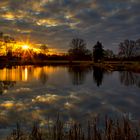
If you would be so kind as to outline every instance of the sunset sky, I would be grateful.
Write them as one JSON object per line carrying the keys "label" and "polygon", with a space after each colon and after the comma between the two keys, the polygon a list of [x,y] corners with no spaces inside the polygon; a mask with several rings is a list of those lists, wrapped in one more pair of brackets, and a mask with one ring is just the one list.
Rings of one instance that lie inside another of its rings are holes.
{"label": "sunset sky", "polygon": [[69,44],[72,38],[79,37],[85,39],[87,43],[87,47],[91,50],[93,46],[99,39],[103,44],[105,49],[111,49],[117,52],[118,48],[118,44],[125,39],[136,39],[140,38],[140,0],[0,0],[0,31],[13,36],[14,38],[22,40],[30,39],[31,42],[37,44],[47,44],[49,48],[53,48],[61,52],[65,52],[69,48]]}

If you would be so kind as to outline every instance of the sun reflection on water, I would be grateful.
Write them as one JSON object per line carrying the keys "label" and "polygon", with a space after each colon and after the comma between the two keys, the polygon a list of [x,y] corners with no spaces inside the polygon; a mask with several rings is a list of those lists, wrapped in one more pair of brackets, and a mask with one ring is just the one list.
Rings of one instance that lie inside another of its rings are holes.
{"label": "sun reflection on water", "polygon": [[24,66],[18,66],[16,67],[14,69],[14,67],[10,69],[4,68],[5,69],[0,69],[0,81],[30,81],[36,79],[36,80],[40,79],[41,75],[43,75],[43,76],[48,74],[50,75],[54,73],[56,72],[54,71],[58,70],[52,67],[40,67]]}
{"label": "sun reflection on water", "polygon": [[28,79],[28,70],[29,69],[25,68],[25,75],[24,73],[25,77],[25,81],[29,80]]}

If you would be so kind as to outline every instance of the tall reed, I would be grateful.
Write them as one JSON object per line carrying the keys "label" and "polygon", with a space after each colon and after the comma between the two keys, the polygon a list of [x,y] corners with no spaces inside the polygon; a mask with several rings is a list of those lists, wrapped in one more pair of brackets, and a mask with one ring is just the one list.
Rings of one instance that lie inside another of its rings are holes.
{"label": "tall reed", "polygon": [[27,132],[21,129],[20,125],[18,124],[17,123],[17,127],[7,138],[7,140],[140,140],[140,125],[135,125],[129,120],[125,118],[124,118],[121,120],[112,120],[111,118],[105,117],[104,125],[101,127],[99,126],[98,119],[96,118],[87,122],[87,127],[82,126],[80,123],[74,123],[69,125],[68,129],[66,129],[65,124],[62,120],[61,122],[59,116],[53,125],[48,124],[47,128],[44,129],[46,130],[41,129],[36,123],[34,124],[32,129],[31,132]]}

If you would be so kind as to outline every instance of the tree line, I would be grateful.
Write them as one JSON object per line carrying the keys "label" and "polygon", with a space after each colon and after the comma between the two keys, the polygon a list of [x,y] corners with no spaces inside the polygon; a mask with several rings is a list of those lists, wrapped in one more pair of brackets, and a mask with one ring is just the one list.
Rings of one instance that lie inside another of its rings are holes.
{"label": "tree line", "polygon": [[[49,49],[45,44],[41,44],[39,47],[39,48],[41,51],[37,53],[32,49],[28,50],[31,52],[32,52],[32,57],[34,57],[34,59],[47,60],[67,60],[72,61],[76,60],[77,61],[92,60],[95,62],[99,62],[103,60],[140,60],[140,39],[136,40],[137,41],[129,40],[124,40],[124,41],[119,43],[118,48],[118,54],[114,54],[112,50],[108,49],[105,49],[101,42],[100,41],[96,41],[98,42],[92,46],[92,50],[87,49],[87,44],[85,40],[81,38],[73,38],[70,42],[68,51],[62,55],[52,54],[54,55],[49,55]],[[11,56],[12,58],[14,55],[14,51],[13,53],[15,43],[18,43],[14,38],[8,35],[6,35],[1,32],[0,33],[0,56],[5,56],[11,60]],[[23,57],[22,52],[18,47],[16,50],[16,57],[21,57],[22,55]],[[2,48],[3,49],[5,50],[3,54],[2,52]],[[29,60],[30,58],[30,54],[28,58]]]}
{"label": "tree line", "polygon": [[105,50],[101,42],[97,41],[97,42],[93,47],[92,51],[87,49],[86,47],[86,43],[83,39],[77,38],[74,39],[73,38],[70,44],[70,48],[68,52],[69,55],[72,60],[94,60],[94,62],[99,62],[103,60],[123,59],[131,60],[136,59],[140,59],[140,39],[136,40],[137,41],[129,40],[125,40],[119,44],[119,50],[118,54],[115,55],[112,50],[107,49]]}

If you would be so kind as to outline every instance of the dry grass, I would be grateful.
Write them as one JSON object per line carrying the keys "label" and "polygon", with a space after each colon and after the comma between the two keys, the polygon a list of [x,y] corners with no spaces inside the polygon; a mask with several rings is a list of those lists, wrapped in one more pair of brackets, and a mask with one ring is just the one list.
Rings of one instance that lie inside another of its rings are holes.
{"label": "dry grass", "polygon": [[46,129],[44,130],[43,130],[36,125],[38,124],[34,124],[33,128],[32,128],[31,132],[27,132],[21,129],[18,123],[15,131],[14,129],[10,136],[7,137],[7,140],[138,140],[140,139],[140,135],[139,128],[140,130],[140,125],[134,127],[133,123],[131,123],[128,119],[124,118],[121,120],[117,120],[115,121],[111,119],[106,117],[104,122],[104,126],[100,128],[99,125],[99,121],[96,117],[92,120],[88,121],[87,126],[86,128],[81,125],[82,124],[77,123],[71,124],[67,130],[63,121],[62,121],[58,118],[52,126],[48,125]]}

